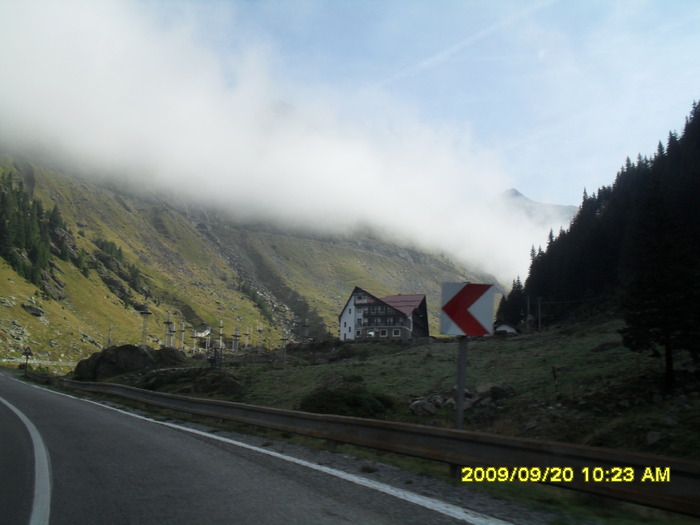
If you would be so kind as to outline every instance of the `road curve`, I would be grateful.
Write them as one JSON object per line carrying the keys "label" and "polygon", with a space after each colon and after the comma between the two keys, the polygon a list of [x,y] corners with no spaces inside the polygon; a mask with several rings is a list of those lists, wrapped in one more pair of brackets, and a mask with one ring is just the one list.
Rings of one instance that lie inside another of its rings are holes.
{"label": "road curve", "polygon": [[458,519],[305,466],[207,437],[137,418],[91,403],[22,383],[0,373],[0,451],[0,522],[9,525],[28,523],[34,503],[34,452],[28,430],[9,404],[28,418],[41,436],[49,455],[51,484],[50,525],[107,524],[279,524],[317,524],[498,523],[486,517]]}

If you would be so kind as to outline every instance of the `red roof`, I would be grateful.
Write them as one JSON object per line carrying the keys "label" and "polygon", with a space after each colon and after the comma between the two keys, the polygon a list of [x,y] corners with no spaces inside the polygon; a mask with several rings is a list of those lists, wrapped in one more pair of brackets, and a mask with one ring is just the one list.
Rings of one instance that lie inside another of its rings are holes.
{"label": "red roof", "polygon": [[425,295],[413,294],[409,294],[407,295],[393,295],[380,298],[378,299],[380,300],[406,315],[411,315],[414,310],[420,306],[421,302],[425,299]]}

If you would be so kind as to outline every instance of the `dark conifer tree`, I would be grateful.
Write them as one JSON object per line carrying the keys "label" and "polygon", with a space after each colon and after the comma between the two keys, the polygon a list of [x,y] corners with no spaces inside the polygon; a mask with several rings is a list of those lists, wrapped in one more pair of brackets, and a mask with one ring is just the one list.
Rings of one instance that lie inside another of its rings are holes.
{"label": "dark conifer tree", "polygon": [[626,327],[622,330],[624,346],[636,351],[650,351],[655,355],[663,354],[665,366],[665,386],[670,390],[674,383],[674,357],[679,351],[686,350],[697,356],[700,339],[700,327],[697,321],[700,317],[700,255],[695,245],[679,241],[683,236],[674,210],[664,191],[658,187],[645,206],[646,213],[640,216],[635,234],[637,263],[630,283],[625,287],[622,302]]}
{"label": "dark conifer tree", "polygon": [[513,282],[511,290],[507,296],[502,297],[497,313],[497,319],[516,327],[525,317],[526,297],[524,293],[524,289],[519,276]]}

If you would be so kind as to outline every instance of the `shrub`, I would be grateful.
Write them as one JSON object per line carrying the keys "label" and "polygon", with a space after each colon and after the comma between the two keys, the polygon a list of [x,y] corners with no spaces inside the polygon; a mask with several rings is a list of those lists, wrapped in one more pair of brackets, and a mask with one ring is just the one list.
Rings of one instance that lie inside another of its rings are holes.
{"label": "shrub", "polygon": [[300,403],[300,410],[313,413],[343,415],[356,417],[375,418],[384,416],[387,409],[393,406],[393,402],[388,396],[378,395],[361,388],[340,387],[335,389],[325,388],[317,389],[303,398]]}

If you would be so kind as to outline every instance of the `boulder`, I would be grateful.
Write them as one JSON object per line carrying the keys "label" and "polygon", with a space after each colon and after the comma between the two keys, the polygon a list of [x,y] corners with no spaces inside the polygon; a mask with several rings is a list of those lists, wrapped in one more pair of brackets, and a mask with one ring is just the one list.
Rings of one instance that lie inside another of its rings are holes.
{"label": "boulder", "polygon": [[421,416],[431,416],[435,415],[436,411],[436,407],[432,403],[425,399],[421,398],[411,403],[410,407],[409,407],[413,414]]}
{"label": "boulder", "polygon": [[491,390],[495,385],[492,383],[486,383],[482,384],[479,384],[476,388],[476,394],[479,396],[484,396],[489,395]]}
{"label": "boulder", "polygon": [[164,347],[154,352],[157,362],[162,365],[167,366],[177,366],[185,364],[187,361],[186,355],[180,350],[170,347]]}
{"label": "boulder", "polygon": [[146,346],[123,345],[111,347],[100,352],[92,354],[89,358],[84,359],[77,363],[74,376],[76,380],[95,381],[133,371],[160,366],[178,366],[186,363],[187,359],[184,353],[174,348],[166,347],[155,351]]}
{"label": "boulder", "polygon": [[44,316],[44,311],[40,308],[34,305],[23,303],[22,302],[21,307],[30,314],[37,317],[41,317]]}
{"label": "boulder", "polygon": [[507,384],[493,385],[490,391],[490,396],[494,402],[515,395],[515,389],[511,386]]}
{"label": "boulder", "polygon": [[111,347],[100,352],[92,354],[89,358],[84,359],[77,363],[75,370],[75,379],[86,381],[97,381],[106,378],[155,365],[157,361],[151,351],[147,347],[131,345],[124,345]]}
{"label": "boulder", "polygon": [[497,401],[515,395],[515,389],[511,386],[507,384],[501,384],[485,383],[477,386],[476,391],[479,397],[490,397],[492,401]]}
{"label": "boulder", "polygon": [[181,394],[216,394],[234,396],[241,394],[246,390],[237,377],[228,371],[197,367],[199,368],[182,368],[158,369],[147,372],[136,386],[150,390]]}

